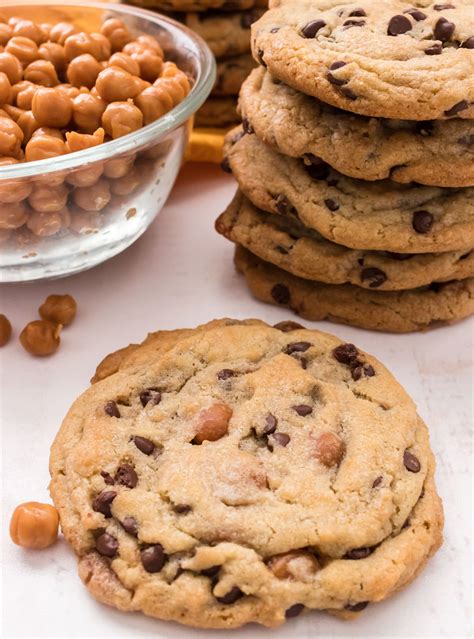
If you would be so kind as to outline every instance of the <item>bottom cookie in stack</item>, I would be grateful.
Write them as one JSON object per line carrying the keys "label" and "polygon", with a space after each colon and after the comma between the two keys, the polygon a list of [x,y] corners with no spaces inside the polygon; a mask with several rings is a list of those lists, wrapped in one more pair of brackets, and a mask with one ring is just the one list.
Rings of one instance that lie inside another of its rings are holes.
{"label": "bottom cookie in stack", "polygon": [[109,356],[97,369],[96,383],[71,406],[51,450],[51,495],[60,514],[62,531],[77,555],[80,575],[92,594],[100,601],[118,608],[199,627],[230,628],[253,622],[272,627],[307,611],[322,610],[349,618],[411,583],[442,542],[443,512],[434,481],[435,462],[429,444],[428,433],[412,400],[378,360],[335,337],[285,321],[273,328],[260,321],[219,320],[192,330],[151,333],[142,345],[133,345]]}
{"label": "bottom cookie in stack", "polygon": [[229,134],[226,149],[226,167],[233,172],[245,196],[239,192],[227,211],[216,222],[217,231],[242,247],[237,250],[236,263],[255,295],[264,301],[287,306],[307,319],[316,320],[328,319],[371,329],[399,332],[421,330],[434,325],[453,322],[474,313],[474,207],[471,189],[444,189],[414,185],[398,185],[388,181],[369,183],[342,176],[317,158],[304,161],[280,155],[240,128]]}

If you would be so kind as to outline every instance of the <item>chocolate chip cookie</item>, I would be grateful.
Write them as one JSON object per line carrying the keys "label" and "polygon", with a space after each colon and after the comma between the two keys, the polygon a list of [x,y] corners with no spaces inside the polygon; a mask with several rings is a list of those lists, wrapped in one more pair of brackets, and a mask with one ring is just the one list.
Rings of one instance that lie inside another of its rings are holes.
{"label": "chocolate chip cookie", "polygon": [[237,97],[226,96],[224,97],[212,97],[208,99],[196,114],[195,119],[197,126],[206,127],[227,127],[236,124],[240,119],[237,110]]}
{"label": "chocolate chip cookie", "polygon": [[258,209],[244,196],[239,191],[226,211],[216,221],[216,230],[235,243],[242,246],[260,258],[292,274],[305,279],[332,284],[351,284],[367,289],[391,291],[421,287],[432,283],[474,277],[474,249],[467,253],[459,252],[412,254],[353,250],[329,241],[293,219],[264,212]]}
{"label": "chocolate chip cookie", "polygon": [[236,268],[244,275],[250,289],[257,298],[265,302],[289,308],[299,315],[311,321],[327,320],[373,330],[400,333],[425,330],[429,328],[453,323],[474,314],[474,278],[443,283],[436,283],[426,287],[401,291],[372,291],[348,284],[342,285],[332,285],[301,279],[264,261],[239,246],[235,255]]}
{"label": "chocolate chip cookie", "polygon": [[[226,164],[235,176],[243,193],[259,208],[272,213],[299,219],[303,225],[317,231],[327,239],[350,248],[408,253],[425,253],[455,251],[470,251],[474,245],[474,188],[446,189],[415,185],[399,185],[388,180],[369,183],[342,176],[319,158],[310,155],[303,160],[283,156],[258,140],[255,134],[243,134],[243,129],[239,128],[228,133],[226,148]],[[251,131],[251,124],[244,122],[244,130]]]}
{"label": "chocolate chip cookie", "polygon": [[244,54],[224,59],[217,62],[217,74],[216,83],[211,94],[219,97],[226,96],[237,96],[244,81],[255,66],[255,62],[253,58],[250,54]]}
{"label": "chocolate chip cookie", "polygon": [[250,52],[251,25],[263,15],[264,9],[255,8],[247,11],[225,12],[187,13],[184,19],[186,25],[201,36],[208,44],[214,54],[218,58],[237,55]]}
{"label": "chocolate chip cookie", "polygon": [[102,602],[120,608],[199,627],[232,628],[252,621],[272,627],[313,608],[351,616],[408,584],[442,542],[443,514],[433,481],[434,465],[426,430],[411,400],[382,364],[353,345],[326,334],[302,328],[290,321],[273,328],[265,325],[229,325],[190,334],[143,366],[125,368],[90,388],[72,406],[53,445],[51,456],[51,493],[60,514],[63,533],[78,556],[80,575],[92,594]]}
{"label": "chocolate chip cookie", "polygon": [[361,0],[349,2],[334,0],[290,0],[269,11],[252,27],[253,57],[276,77],[296,89],[342,109],[369,116],[420,121],[455,117],[474,119],[474,15],[472,0],[454,0],[445,3],[423,0],[413,3],[409,0]]}
{"label": "chocolate chip cookie", "polygon": [[242,117],[248,120],[260,139],[285,155],[296,157],[315,155],[328,162],[337,170],[347,176],[371,181],[390,178],[394,181],[404,183],[416,182],[427,185],[450,187],[474,186],[474,123],[470,120],[454,119],[441,121],[419,122],[364,117],[340,110],[297,91],[275,79],[263,67],[253,71],[242,87],[239,103]]}

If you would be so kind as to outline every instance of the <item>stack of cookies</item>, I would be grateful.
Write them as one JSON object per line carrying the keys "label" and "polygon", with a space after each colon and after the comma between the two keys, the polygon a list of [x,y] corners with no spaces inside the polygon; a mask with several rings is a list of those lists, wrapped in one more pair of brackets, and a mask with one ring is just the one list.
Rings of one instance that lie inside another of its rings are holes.
{"label": "stack of cookies", "polygon": [[412,400],[378,360],[330,335],[286,321],[272,327],[258,321],[217,320],[198,328],[151,333],[142,345],[130,345],[108,356],[98,367],[93,385],[72,406],[53,445],[50,462],[52,498],[59,512],[63,534],[77,555],[80,575],[94,597],[111,606],[193,626],[228,629],[252,622],[274,627],[314,609],[349,619],[411,583],[442,542],[443,512],[434,481],[435,465],[426,429]]}
{"label": "stack of cookies", "polygon": [[217,221],[217,230],[237,244],[236,263],[257,298],[286,307],[311,320],[327,319],[373,329],[401,332],[423,329],[434,324],[452,322],[474,313],[474,14],[472,0],[454,0],[447,5],[424,1],[391,0],[346,2],[335,0],[272,0],[270,9],[252,28],[253,57],[260,63],[242,87],[239,104],[244,126],[229,133],[223,167],[235,175],[240,188],[233,202]]}
{"label": "stack of cookies", "polygon": [[208,44],[217,59],[217,80],[210,98],[196,115],[196,124],[200,126],[221,128],[230,126],[240,121],[237,111],[237,99],[242,83],[256,65],[250,52],[250,27],[264,12],[263,7],[267,7],[269,0],[127,0],[129,3],[166,13],[184,24],[199,34]]}

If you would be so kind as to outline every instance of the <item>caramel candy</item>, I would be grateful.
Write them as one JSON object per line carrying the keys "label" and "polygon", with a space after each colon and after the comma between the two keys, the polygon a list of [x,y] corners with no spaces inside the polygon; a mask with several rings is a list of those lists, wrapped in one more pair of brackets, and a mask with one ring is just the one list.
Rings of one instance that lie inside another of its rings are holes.
{"label": "caramel candy", "polygon": [[59,517],[58,513],[52,505],[35,502],[28,502],[18,506],[13,513],[10,524],[10,534],[12,541],[16,544],[25,548],[34,549],[43,549],[53,544],[57,539],[59,523]]}
{"label": "caramel candy", "polygon": [[233,413],[232,409],[228,405],[221,403],[216,403],[201,412],[198,417],[197,428],[193,443],[197,444],[201,444],[205,441],[216,441],[227,434],[231,417]]}

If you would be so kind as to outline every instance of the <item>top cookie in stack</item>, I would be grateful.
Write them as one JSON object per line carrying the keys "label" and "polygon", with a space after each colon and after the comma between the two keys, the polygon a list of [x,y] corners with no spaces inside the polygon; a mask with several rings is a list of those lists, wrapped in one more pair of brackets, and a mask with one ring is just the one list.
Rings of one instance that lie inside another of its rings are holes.
{"label": "top cookie in stack", "polygon": [[234,173],[241,191],[217,223],[217,230],[239,245],[235,261],[259,299],[287,306],[311,320],[328,319],[379,330],[410,331],[457,320],[474,312],[474,16],[472,0],[453,0],[449,5],[420,0],[413,4],[405,0],[343,2],[338,0],[270,0],[270,9],[252,28],[253,55],[260,64],[244,84],[239,101],[244,128],[228,134],[224,167]]}
{"label": "top cookie in stack", "polygon": [[126,0],[131,3],[150,9],[167,12],[196,32],[208,43],[217,60],[217,80],[210,99],[206,102],[196,116],[196,123],[201,126],[214,127],[225,127],[237,123],[240,119],[237,113],[237,98],[242,83],[256,64],[250,52],[250,30],[252,23],[262,16],[268,4],[268,0]]}

